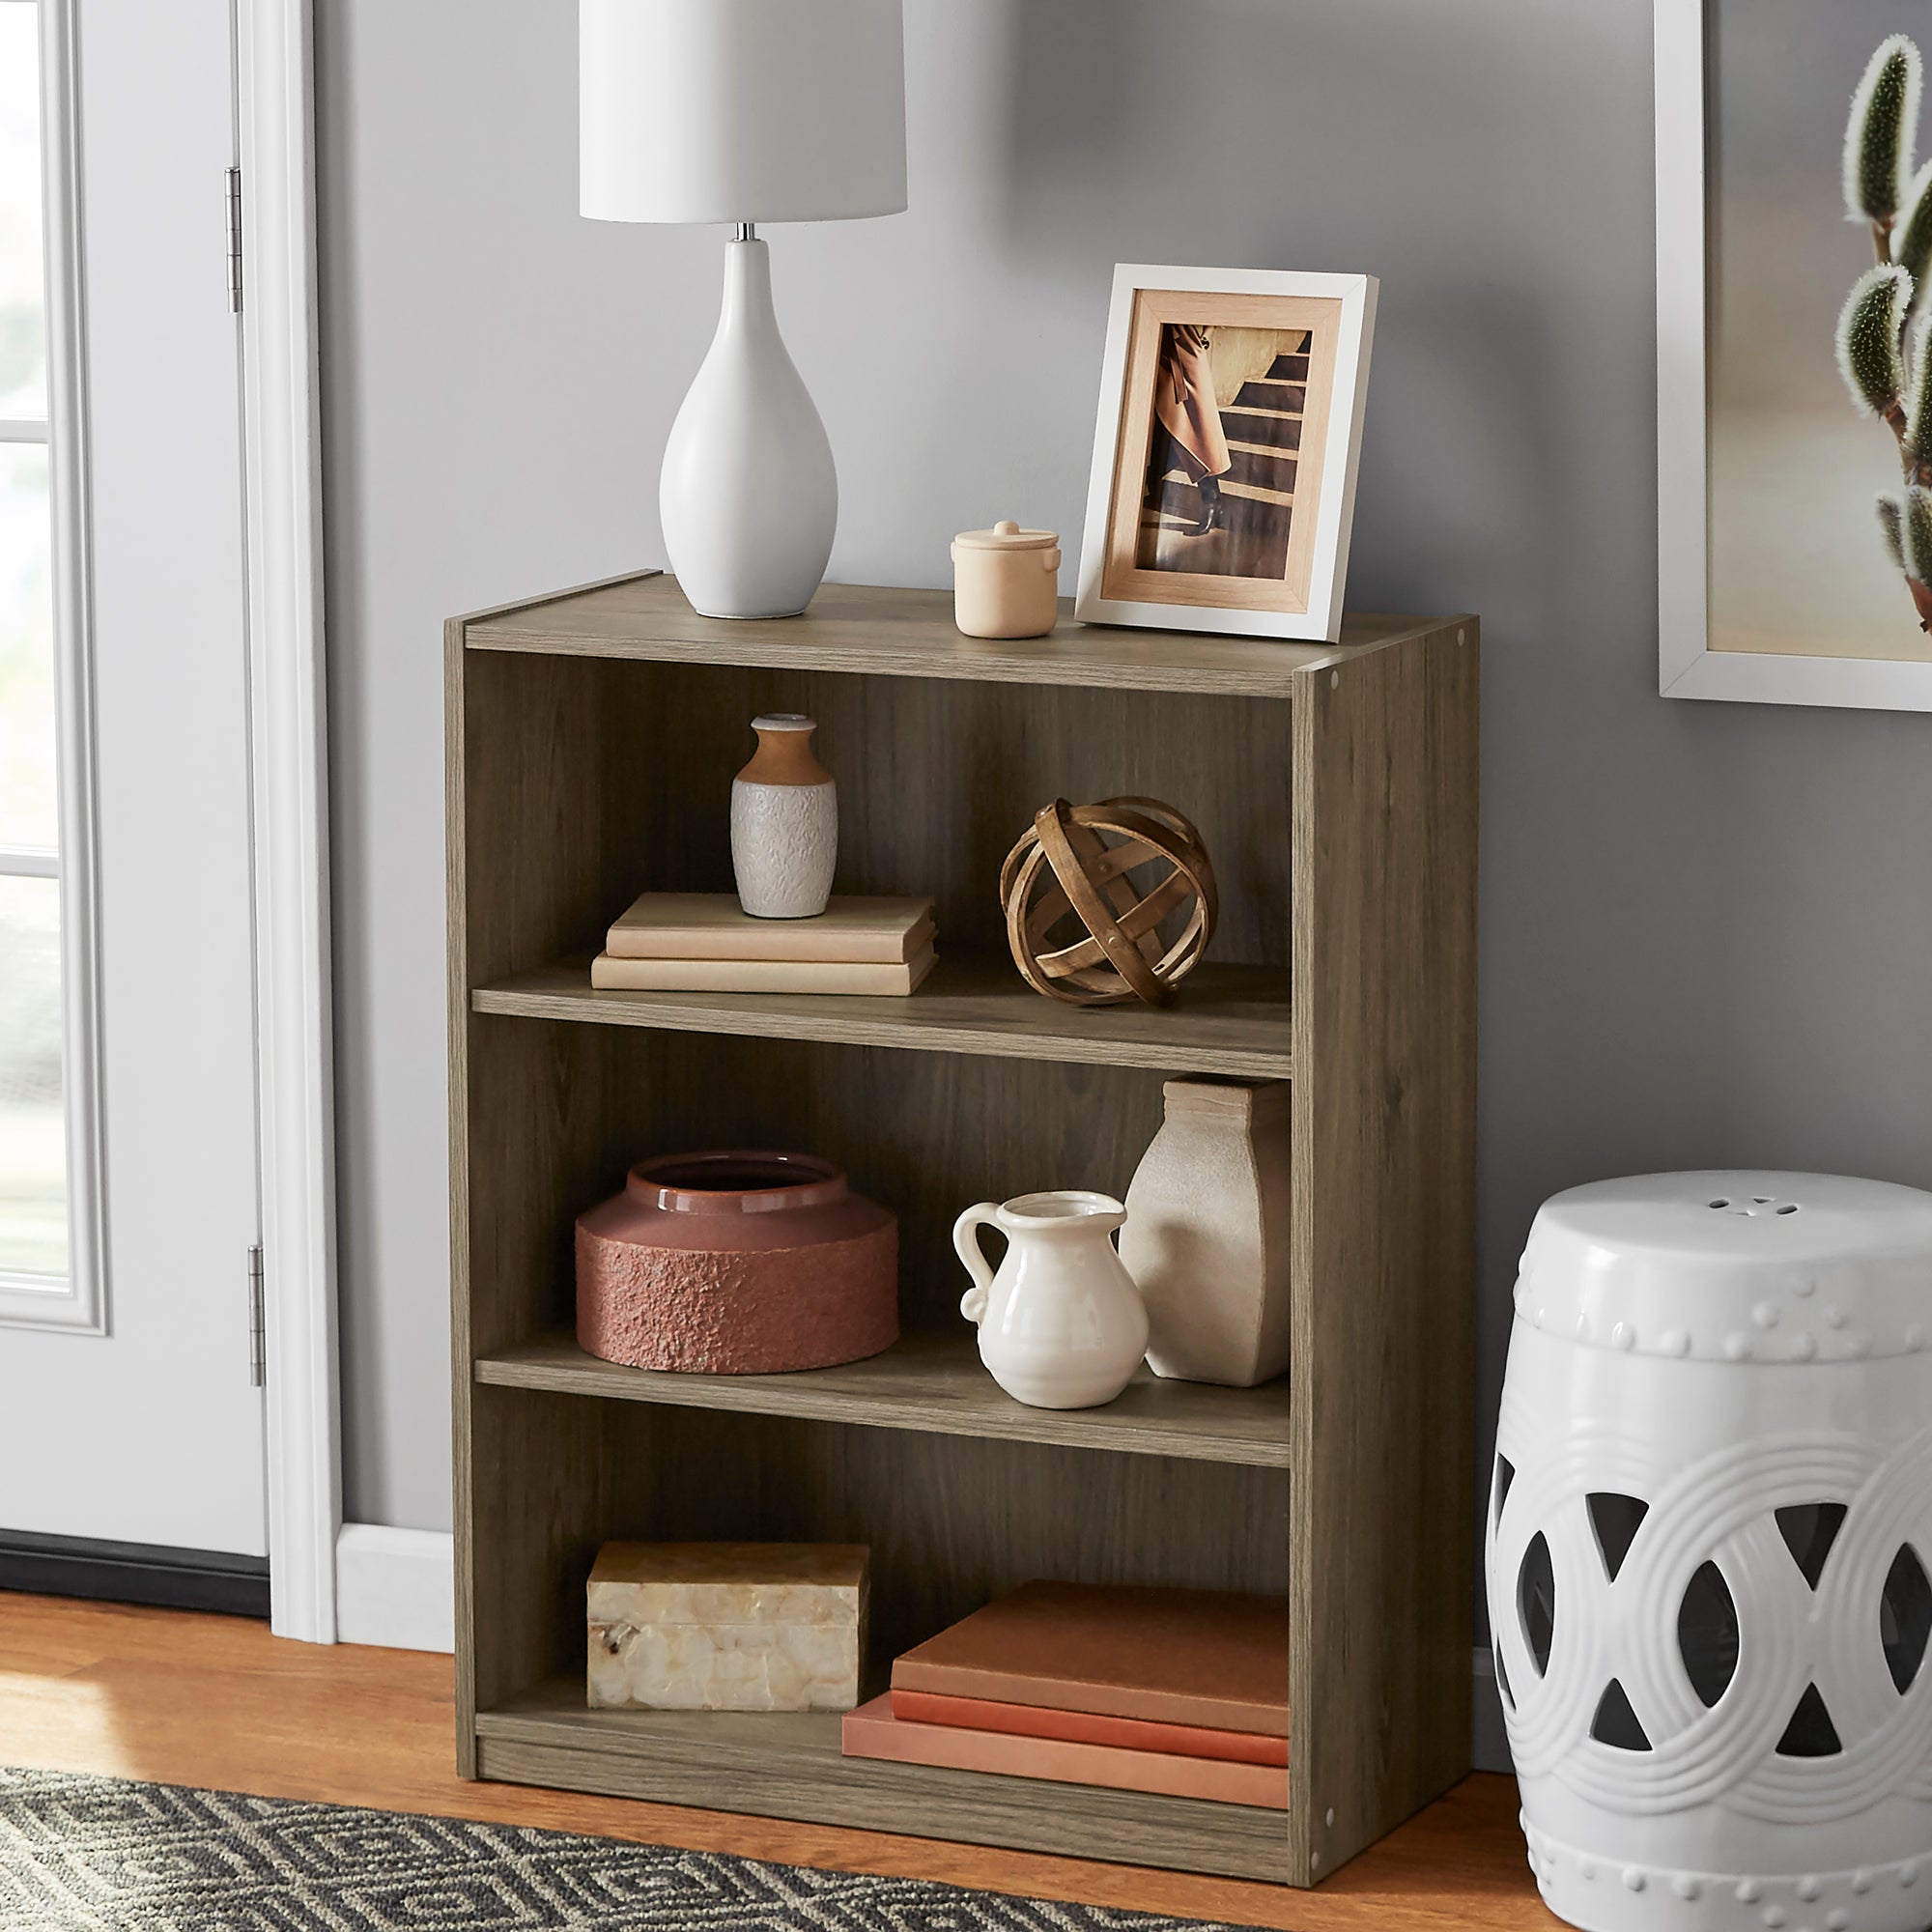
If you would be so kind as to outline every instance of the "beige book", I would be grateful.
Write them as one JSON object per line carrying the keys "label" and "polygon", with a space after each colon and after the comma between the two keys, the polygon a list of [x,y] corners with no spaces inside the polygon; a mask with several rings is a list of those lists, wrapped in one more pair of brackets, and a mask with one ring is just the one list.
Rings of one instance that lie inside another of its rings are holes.
{"label": "beige book", "polygon": [[932,940],[931,897],[833,896],[824,913],[809,919],[772,920],[746,915],[732,894],[644,893],[608,930],[606,951],[611,957],[708,960],[761,960],[902,964],[917,957]]}
{"label": "beige book", "polygon": [[930,945],[916,959],[895,965],[787,959],[699,959],[623,958],[602,953],[591,963],[592,989],[618,990],[904,995],[914,992],[933,967],[935,956]]}

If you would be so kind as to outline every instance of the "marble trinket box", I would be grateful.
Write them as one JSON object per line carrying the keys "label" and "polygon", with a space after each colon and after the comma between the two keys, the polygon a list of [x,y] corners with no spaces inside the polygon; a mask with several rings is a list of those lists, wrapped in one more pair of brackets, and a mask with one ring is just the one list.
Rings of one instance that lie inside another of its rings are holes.
{"label": "marble trinket box", "polygon": [[588,1703],[591,1709],[757,1711],[848,1711],[859,1703],[865,1656],[869,1555],[865,1546],[782,1544],[664,1544],[611,1542],[601,1547],[587,1585]]}

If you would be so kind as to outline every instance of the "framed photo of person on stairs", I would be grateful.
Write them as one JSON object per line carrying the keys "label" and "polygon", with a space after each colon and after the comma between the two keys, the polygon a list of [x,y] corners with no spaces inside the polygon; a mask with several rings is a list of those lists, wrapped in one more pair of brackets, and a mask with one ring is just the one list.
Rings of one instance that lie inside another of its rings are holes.
{"label": "framed photo of person on stairs", "polygon": [[1295,639],[1338,640],[1378,285],[1371,276],[1120,265],[1115,274],[1075,614],[1089,622],[1206,630]]}

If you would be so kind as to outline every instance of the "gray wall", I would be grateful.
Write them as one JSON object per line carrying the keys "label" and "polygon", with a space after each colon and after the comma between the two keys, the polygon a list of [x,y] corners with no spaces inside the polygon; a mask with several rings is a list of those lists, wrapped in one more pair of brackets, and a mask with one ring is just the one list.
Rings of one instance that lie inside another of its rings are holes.
{"label": "gray wall", "polygon": [[[1578,7],[1517,0],[907,0],[912,212],[891,219],[773,232],[781,318],[838,450],[844,502],[835,579],[942,584],[951,532],[1008,514],[1078,538],[1111,265],[1119,260],[1375,271],[1382,285],[1350,597],[1358,608],[1481,611],[1485,627],[1482,1144],[1483,1413],[1494,1409],[1519,1246],[1537,1202],[1558,1187],[1618,1171],[1746,1162],[1836,1169],[1932,1185],[1932,720],[1665,701],[1655,695],[1650,0]],[[430,1528],[448,1523],[440,620],[450,612],[661,560],[654,501],[662,440],[716,316],[718,233],[598,226],[575,215],[574,9],[563,0],[319,0],[324,344],[348,1509],[354,1519]]]}

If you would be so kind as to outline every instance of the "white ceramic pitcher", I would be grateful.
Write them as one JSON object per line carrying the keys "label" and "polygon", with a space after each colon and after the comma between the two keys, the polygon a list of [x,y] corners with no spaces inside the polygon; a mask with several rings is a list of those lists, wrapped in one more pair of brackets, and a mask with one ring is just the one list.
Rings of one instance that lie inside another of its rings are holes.
{"label": "white ceramic pitcher", "polygon": [[[978,1326],[981,1360],[1000,1386],[1023,1405],[1061,1409],[1099,1406],[1117,1398],[1134,1374],[1148,1346],[1149,1322],[1142,1297],[1110,1238],[1127,1218],[1123,1204],[1106,1195],[1077,1189],[1026,1194],[1002,1204],[980,1203],[961,1213],[952,1231],[955,1250],[975,1284],[961,1299],[961,1314]],[[979,1229],[993,1225],[1008,1237],[1008,1252],[995,1273],[980,1247]]]}

